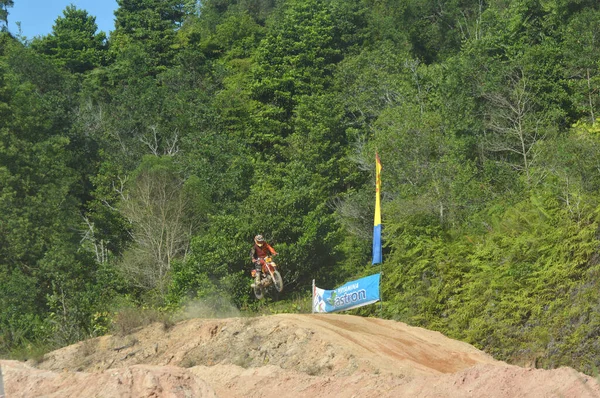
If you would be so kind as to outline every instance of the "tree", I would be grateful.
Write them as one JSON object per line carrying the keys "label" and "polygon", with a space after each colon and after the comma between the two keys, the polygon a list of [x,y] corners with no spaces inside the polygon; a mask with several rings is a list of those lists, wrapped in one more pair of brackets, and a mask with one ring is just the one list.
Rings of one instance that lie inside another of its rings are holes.
{"label": "tree", "polygon": [[553,121],[552,105],[539,101],[541,95],[535,85],[536,81],[530,77],[522,67],[517,66],[513,70],[509,69],[501,79],[500,85],[494,89],[483,93],[483,97],[486,102],[485,106],[486,118],[486,132],[483,139],[485,151],[502,155],[502,161],[519,171],[524,173],[527,182],[531,182],[530,170],[535,160],[534,148],[537,142],[556,131]]}
{"label": "tree", "polygon": [[162,297],[166,292],[166,288],[169,282],[168,277],[173,261],[178,258],[186,259],[192,234],[197,230],[199,221],[198,206],[203,202],[201,196],[205,193],[196,191],[193,178],[185,184],[175,173],[173,167],[173,158],[167,157],[147,156],[143,161],[122,194],[119,210],[130,224],[132,246],[124,254],[120,266],[126,278],[136,287],[146,291],[155,289]]}
{"label": "tree", "polygon": [[12,0],[0,0],[0,20],[4,25],[0,30],[1,31],[3,32],[7,30],[8,24],[8,8],[15,6],[14,5],[14,1]]}
{"label": "tree", "polygon": [[[6,46],[0,59],[0,182],[0,262],[2,285],[10,288],[0,291],[0,302],[8,307],[6,316],[0,317],[0,329],[8,348],[56,335],[55,343],[62,344],[72,342],[86,333],[92,311],[98,304],[101,297],[88,294],[96,284],[97,268],[90,252],[80,245],[82,224],[81,211],[85,200],[77,169],[73,166],[76,152],[69,137],[72,121],[68,114],[73,106],[70,80],[68,75],[51,62],[13,40]],[[52,313],[61,308],[61,319],[54,322]]]}
{"label": "tree", "polygon": [[595,123],[597,116],[597,110],[599,103],[597,95],[600,83],[600,77],[598,64],[600,35],[600,11],[587,9],[573,17],[566,28],[564,47],[567,60],[567,66],[566,73],[573,91],[576,106],[578,111],[587,114],[591,123]]}
{"label": "tree", "polygon": [[115,29],[111,34],[110,41],[111,51],[114,57],[127,50],[130,45],[140,46],[148,58],[148,62],[155,68],[167,66],[172,64],[176,53],[175,39],[176,31],[181,27],[185,14],[185,2],[180,0],[117,0],[118,8],[115,12]]}
{"label": "tree", "polygon": [[97,32],[98,27],[93,16],[88,15],[87,11],[78,9],[70,4],[63,12],[63,17],[57,17],[52,33],[41,38],[34,39],[31,45],[33,49],[53,59],[73,73],[83,73],[93,69],[103,64],[106,56],[106,36],[104,32]]}
{"label": "tree", "polygon": [[322,0],[293,1],[286,4],[281,16],[267,33],[256,52],[257,64],[253,72],[252,95],[262,105],[255,122],[260,127],[255,134],[257,140],[269,146],[292,131],[290,121],[299,96],[321,92],[330,86],[335,63],[342,59],[340,51],[336,46],[334,31],[335,22],[327,3]]}
{"label": "tree", "polygon": [[347,56],[338,66],[335,77],[335,90],[338,94],[338,100],[346,106],[348,122],[355,128],[366,129],[387,107],[392,107],[408,99],[412,99],[415,94],[411,87],[411,82],[410,72],[406,65],[412,65],[417,66],[420,62],[411,60],[407,51],[402,52],[389,41],[384,41],[374,49],[363,49],[359,54]]}
{"label": "tree", "polygon": [[409,0],[400,2],[387,0],[381,1],[368,0],[364,2],[368,18],[370,38],[373,42],[373,46],[382,41],[388,41],[398,47],[410,51],[412,57],[427,64],[439,62],[459,52],[463,42],[470,39],[479,38],[482,33],[482,15],[487,7],[487,2],[480,0],[449,0],[445,1],[425,0]]}

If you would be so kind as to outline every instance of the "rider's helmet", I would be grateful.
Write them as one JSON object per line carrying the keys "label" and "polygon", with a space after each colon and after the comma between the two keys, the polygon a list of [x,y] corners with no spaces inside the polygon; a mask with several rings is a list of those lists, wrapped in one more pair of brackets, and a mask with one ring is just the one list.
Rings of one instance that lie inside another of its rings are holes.
{"label": "rider's helmet", "polygon": [[260,235],[256,235],[254,239],[255,242],[259,247],[263,245],[264,243],[264,238],[263,236],[259,234]]}

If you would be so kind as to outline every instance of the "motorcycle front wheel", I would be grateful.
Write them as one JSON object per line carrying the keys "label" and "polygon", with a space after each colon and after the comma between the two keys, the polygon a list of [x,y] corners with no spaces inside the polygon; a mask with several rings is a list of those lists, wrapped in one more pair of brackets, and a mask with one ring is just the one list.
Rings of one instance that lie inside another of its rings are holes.
{"label": "motorcycle front wheel", "polygon": [[283,288],[283,281],[279,271],[275,270],[273,273],[273,284],[275,288],[278,292],[282,292]]}
{"label": "motorcycle front wheel", "polygon": [[254,288],[253,288],[255,296],[258,300],[261,300],[264,296],[264,288],[261,283],[260,278],[256,278]]}

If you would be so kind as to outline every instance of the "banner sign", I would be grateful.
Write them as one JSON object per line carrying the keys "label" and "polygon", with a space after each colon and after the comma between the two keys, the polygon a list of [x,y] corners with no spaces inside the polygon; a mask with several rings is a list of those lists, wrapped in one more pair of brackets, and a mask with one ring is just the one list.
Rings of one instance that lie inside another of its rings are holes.
{"label": "banner sign", "polygon": [[333,290],[327,290],[316,287],[313,281],[313,313],[326,313],[352,309],[374,303],[380,300],[379,290],[380,278],[380,273],[349,282]]}

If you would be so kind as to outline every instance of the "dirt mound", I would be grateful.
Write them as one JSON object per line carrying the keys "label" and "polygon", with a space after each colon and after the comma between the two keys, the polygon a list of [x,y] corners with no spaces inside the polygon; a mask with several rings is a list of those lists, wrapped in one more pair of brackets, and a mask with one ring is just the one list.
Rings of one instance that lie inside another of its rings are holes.
{"label": "dirt mound", "polygon": [[10,361],[2,361],[2,368],[7,380],[6,396],[10,398],[15,397],[163,397],[186,397],[213,398],[217,396],[215,392],[208,384],[185,369],[171,366],[163,366],[137,365],[94,374],[68,371],[56,372],[35,369],[21,363]]}
{"label": "dirt mound", "polygon": [[255,318],[199,319],[188,320],[169,328],[157,323],[125,336],[105,336],[80,343],[47,354],[41,363],[36,364],[0,361],[4,375],[7,397],[233,397],[284,397],[341,395],[368,397],[426,396],[463,397],[600,397],[600,386],[597,380],[568,368],[545,370],[521,368],[500,362],[467,344],[450,339],[438,333],[392,321],[335,314],[303,315],[281,314]]}

